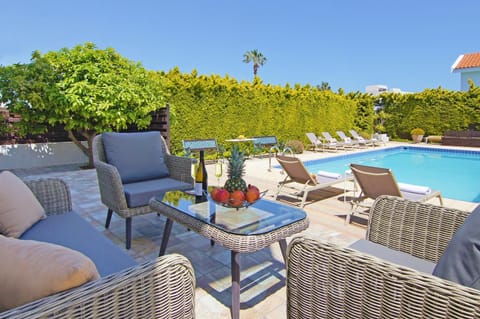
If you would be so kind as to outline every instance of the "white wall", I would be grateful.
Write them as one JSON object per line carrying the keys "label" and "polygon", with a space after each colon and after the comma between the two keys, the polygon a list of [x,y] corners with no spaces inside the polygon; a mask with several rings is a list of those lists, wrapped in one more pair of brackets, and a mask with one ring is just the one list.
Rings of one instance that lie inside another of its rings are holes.
{"label": "white wall", "polygon": [[462,72],[461,75],[461,90],[464,91],[468,91],[469,89],[469,85],[468,81],[470,78],[474,82],[476,86],[480,86],[480,70],[476,70],[478,71],[466,72]]}
{"label": "white wall", "polygon": [[73,164],[84,165],[88,164],[88,157],[72,142],[60,142],[56,143],[19,144],[13,145],[0,145],[0,170],[22,168],[41,167]]}

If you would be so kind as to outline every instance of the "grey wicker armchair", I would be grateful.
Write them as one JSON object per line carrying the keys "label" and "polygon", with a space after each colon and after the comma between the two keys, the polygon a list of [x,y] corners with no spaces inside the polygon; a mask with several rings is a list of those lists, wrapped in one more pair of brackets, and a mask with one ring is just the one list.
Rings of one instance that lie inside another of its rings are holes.
{"label": "grey wicker armchair", "polygon": [[[102,203],[108,207],[105,227],[108,228],[111,220],[113,211],[126,220],[126,247],[128,250],[131,246],[132,217],[153,212],[148,204],[149,198],[145,197],[143,205],[137,206],[129,206],[126,194],[126,184],[123,183],[118,168],[108,163],[102,138],[102,135],[96,135],[93,141],[92,149]],[[193,188],[193,179],[191,176],[191,166],[194,159],[185,157],[180,157],[171,155],[163,137],[159,134],[165,164],[168,169],[169,174],[167,183],[163,183],[156,193],[157,194],[165,191],[177,189],[189,189]],[[152,189],[153,181],[146,181],[149,189],[147,194],[153,194]],[[139,190],[138,184],[140,183],[135,183],[135,189]],[[134,154],[139,157],[146,156],[143,154]]]}
{"label": "grey wicker armchair", "polygon": [[[476,318],[480,318],[480,291],[380,259],[371,255],[330,243],[300,237],[293,239],[288,248],[287,277],[287,306],[288,318]],[[387,247],[436,263],[439,259],[453,235],[469,214],[468,212],[401,199],[396,197],[381,196],[371,208],[367,239]]]}
{"label": "grey wicker armchair", "polygon": [[[21,319],[25,318],[34,319],[46,318],[71,319],[109,319],[113,318],[162,319],[178,318],[187,319],[195,318],[195,275],[191,263],[183,256],[176,254],[169,254],[134,266],[66,291],[58,293],[0,313],[0,319]],[[72,210],[71,196],[66,183],[59,179],[43,179],[26,182],[45,210],[48,216],[65,213]]]}

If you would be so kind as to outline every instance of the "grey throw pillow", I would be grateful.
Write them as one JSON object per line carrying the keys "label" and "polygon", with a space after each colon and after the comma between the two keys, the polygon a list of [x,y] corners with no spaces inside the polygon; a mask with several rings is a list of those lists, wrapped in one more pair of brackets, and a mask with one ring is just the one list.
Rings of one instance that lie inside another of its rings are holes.
{"label": "grey throw pillow", "polygon": [[165,155],[163,151],[160,132],[151,131],[153,132],[123,133],[114,133],[108,132],[102,134],[102,138],[107,162],[117,168],[121,177],[123,183],[129,183],[165,177],[169,176],[169,172],[164,159]]}
{"label": "grey throw pillow", "polygon": [[444,253],[433,271],[433,275],[476,289],[480,289],[480,204],[474,210],[467,218],[461,227],[457,231],[448,245]]}

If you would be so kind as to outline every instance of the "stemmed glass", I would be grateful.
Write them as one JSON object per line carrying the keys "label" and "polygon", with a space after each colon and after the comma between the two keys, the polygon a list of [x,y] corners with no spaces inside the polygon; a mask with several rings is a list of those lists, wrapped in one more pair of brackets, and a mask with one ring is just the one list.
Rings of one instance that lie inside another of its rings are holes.
{"label": "stemmed glass", "polygon": [[223,173],[223,160],[221,159],[217,159],[215,166],[215,175],[217,178],[219,188],[220,186],[220,178],[222,177]]}

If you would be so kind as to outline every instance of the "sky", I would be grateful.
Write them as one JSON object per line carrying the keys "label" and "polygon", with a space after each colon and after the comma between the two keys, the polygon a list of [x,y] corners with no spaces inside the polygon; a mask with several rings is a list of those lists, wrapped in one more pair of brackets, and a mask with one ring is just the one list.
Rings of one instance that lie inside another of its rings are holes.
{"label": "sky", "polygon": [[0,16],[2,27],[0,50],[0,65],[29,62],[32,51],[39,50],[42,54],[92,41],[101,49],[112,47],[124,57],[140,63],[149,70],[167,71],[177,66],[184,74],[197,70],[199,74],[229,76],[237,79],[251,81],[253,77],[253,65],[242,62],[245,52],[256,49],[267,58],[266,64],[259,69],[258,75],[264,83],[275,85],[296,84],[317,86],[326,81],[336,92],[340,87],[346,92],[364,91],[367,85],[380,84],[410,92],[419,92],[429,88],[460,89],[460,74],[451,72],[451,66],[460,54],[480,52],[479,32],[480,28],[480,1],[476,0],[299,0],[295,1],[279,0],[84,0],[71,1],[59,0],[0,0]]}

